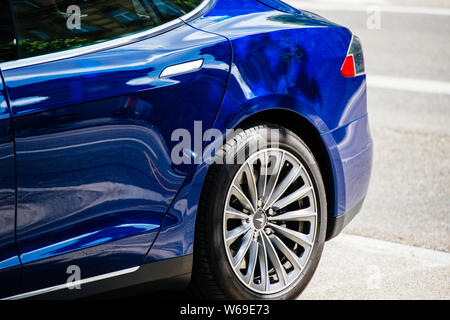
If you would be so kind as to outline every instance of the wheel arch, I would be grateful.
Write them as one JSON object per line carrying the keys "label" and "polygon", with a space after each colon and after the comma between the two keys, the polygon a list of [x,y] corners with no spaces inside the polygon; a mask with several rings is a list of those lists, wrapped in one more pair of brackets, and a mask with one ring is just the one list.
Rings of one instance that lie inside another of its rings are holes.
{"label": "wheel arch", "polygon": [[[193,169],[167,213],[162,224],[161,230],[147,256],[144,260],[144,264],[193,253],[194,241],[198,222],[197,218],[198,204],[202,197],[210,167],[205,162]],[[337,208],[337,202],[336,183],[331,156],[317,128],[305,117],[299,113],[290,109],[284,109],[280,107],[270,107],[266,104],[265,109],[252,113],[248,112],[246,117],[238,117],[242,113],[229,111],[221,117],[220,125],[216,124],[216,128],[238,129],[264,123],[274,124],[285,127],[299,136],[308,146],[317,160],[324,180],[327,204],[327,217],[333,217]],[[242,110],[253,109],[242,106]],[[327,224],[327,235],[331,224]],[[222,144],[226,140],[219,142]]]}
{"label": "wheel arch", "polygon": [[298,135],[306,144],[311,151],[318,162],[324,181],[327,200],[327,214],[329,218],[335,215],[336,205],[335,180],[330,156],[318,130],[314,126],[313,124],[300,114],[291,110],[285,109],[268,109],[256,113],[237,124],[236,128],[247,128],[257,124],[266,123],[270,123],[284,127]]}

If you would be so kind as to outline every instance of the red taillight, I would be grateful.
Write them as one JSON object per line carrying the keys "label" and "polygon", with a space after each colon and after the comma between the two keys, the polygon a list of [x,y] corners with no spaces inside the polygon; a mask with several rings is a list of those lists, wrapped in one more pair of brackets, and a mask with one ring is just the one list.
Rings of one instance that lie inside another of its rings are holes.
{"label": "red taillight", "polygon": [[341,72],[342,76],[347,77],[353,77],[361,75],[365,73],[364,59],[361,44],[359,38],[353,35],[350,45],[344,62],[341,68]]}
{"label": "red taillight", "polygon": [[345,60],[343,65],[341,69],[341,74],[345,77],[353,77],[356,75],[354,61],[353,56],[347,56]]}

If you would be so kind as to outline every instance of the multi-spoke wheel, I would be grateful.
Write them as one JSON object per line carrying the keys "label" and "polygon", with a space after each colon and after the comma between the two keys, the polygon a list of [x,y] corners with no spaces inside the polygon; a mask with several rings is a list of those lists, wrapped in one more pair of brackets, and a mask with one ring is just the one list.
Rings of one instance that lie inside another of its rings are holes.
{"label": "multi-spoke wheel", "polygon": [[[294,298],[305,288],[315,270],[321,254],[325,237],[326,219],[326,203],[324,187],[318,165],[312,154],[301,139],[288,130],[278,127],[259,126],[248,129],[225,146],[224,152],[238,155],[240,151],[253,150],[252,146],[261,145],[261,137],[279,136],[281,141],[268,140],[265,147],[257,149],[246,157],[245,162],[212,166],[203,190],[198,215],[193,281],[204,295],[229,298],[259,299],[270,298]],[[281,134],[275,135],[267,134],[271,130],[281,130]],[[232,155],[227,159],[235,159]]]}
{"label": "multi-spoke wheel", "polygon": [[278,292],[284,289],[297,279],[307,262],[314,244],[314,238],[316,230],[317,210],[315,191],[308,173],[300,161],[293,155],[287,151],[272,148],[259,151],[253,155],[240,167],[229,188],[224,211],[223,232],[225,247],[230,265],[241,282],[250,289],[256,292],[266,294]]}

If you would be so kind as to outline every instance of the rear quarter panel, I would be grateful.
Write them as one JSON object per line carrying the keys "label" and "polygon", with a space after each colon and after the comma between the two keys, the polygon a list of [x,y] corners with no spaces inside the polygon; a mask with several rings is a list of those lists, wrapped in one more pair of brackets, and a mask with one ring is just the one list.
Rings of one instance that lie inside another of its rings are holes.
{"label": "rear quarter panel", "polygon": [[[196,28],[228,37],[232,47],[231,72],[226,94],[213,127],[224,132],[228,128],[234,128],[246,119],[259,112],[271,109],[288,109],[307,119],[321,135],[329,155],[332,167],[336,202],[328,205],[332,207],[331,216],[343,214],[357,200],[365,195],[370,174],[371,154],[371,141],[366,122],[361,125],[354,123],[367,116],[365,75],[354,78],[345,78],[339,73],[353,35],[350,31],[309,12],[292,13],[279,11],[253,0],[236,1],[230,0],[218,0],[213,8],[205,15],[187,23]],[[159,236],[152,248],[148,261],[155,261],[179,255],[192,253],[195,224],[195,214],[202,186],[207,170],[207,164],[196,167],[185,183],[167,214]],[[355,163],[351,156],[364,153],[363,159]],[[366,133],[358,140],[361,131]]]}

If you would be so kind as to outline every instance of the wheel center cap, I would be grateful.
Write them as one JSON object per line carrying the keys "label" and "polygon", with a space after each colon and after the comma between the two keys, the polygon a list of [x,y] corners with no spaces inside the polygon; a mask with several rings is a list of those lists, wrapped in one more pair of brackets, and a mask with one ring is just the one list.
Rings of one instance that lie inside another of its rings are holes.
{"label": "wheel center cap", "polygon": [[260,209],[254,214],[253,219],[253,224],[255,228],[259,230],[264,228],[266,224],[267,220],[267,218],[265,212],[262,210]]}

